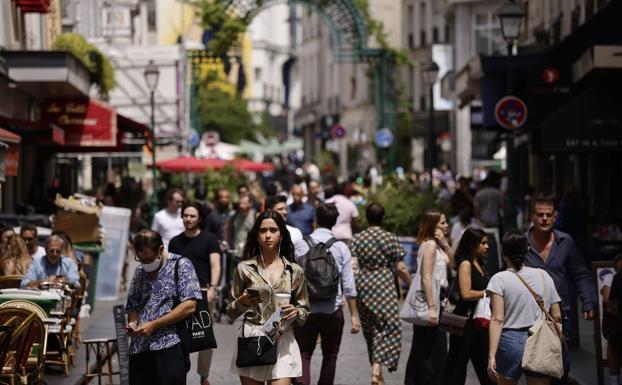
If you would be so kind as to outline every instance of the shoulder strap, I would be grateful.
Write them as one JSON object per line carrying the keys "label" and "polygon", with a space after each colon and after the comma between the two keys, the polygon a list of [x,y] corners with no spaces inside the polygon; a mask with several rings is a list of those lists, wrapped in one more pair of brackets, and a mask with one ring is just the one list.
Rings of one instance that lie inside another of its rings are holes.
{"label": "shoulder strap", "polygon": [[307,235],[303,237],[303,240],[308,244],[309,248],[311,248],[315,246],[315,244],[311,237],[308,235]]}
{"label": "shoulder strap", "polygon": [[328,249],[337,242],[340,241],[332,236],[329,240],[324,243],[324,247],[327,249]]}
{"label": "shoulder strap", "polygon": [[[545,316],[547,320],[551,321],[555,328],[556,332],[562,343],[563,347],[567,350],[566,342],[562,332],[559,328],[558,324],[552,317],[549,312],[546,308],[544,301],[530,286],[524,279],[523,277],[519,275],[516,271],[512,271],[526,287],[532,295],[536,301]],[[545,289],[546,291],[546,281],[544,281]],[[542,275],[542,276],[544,280],[544,276]]]}

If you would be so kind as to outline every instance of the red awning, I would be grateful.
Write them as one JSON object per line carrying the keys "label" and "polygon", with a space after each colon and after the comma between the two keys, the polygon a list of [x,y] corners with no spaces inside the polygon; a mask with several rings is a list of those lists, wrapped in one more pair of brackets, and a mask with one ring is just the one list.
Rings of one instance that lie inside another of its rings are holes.
{"label": "red awning", "polygon": [[30,142],[40,145],[60,145],[64,144],[64,130],[61,128],[44,121],[33,121],[11,118],[1,115],[0,116],[0,125],[25,138]]}
{"label": "red awning", "polygon": [[157,162],[156,167],[164,172],[170,172],[174,173],[179,172],[203,173],[210,169],[214,170],[218,170],[228,165],[239,171],[259,172],[266,171],[274,171],[274,166],[269,163],[260,163],[245,159],[238,159],[230,161],[220,160],[222,159],[206,158],[201,159],[194,157],[180,157],[172,159]]}
{"label": "red awning", "polygon": [[49,103],[42,108],[42,118],[51,123],[57,125],[65,130],[65,144],[68,146],[113,147],[117,146],[117,116],[116,111],[112,107],[101,101],[92,98],[90,99],[81,99],[57,101]]}
{"label": "red awning", "polygon": [[15,4],[20,8],[21,12],[28,13],[26,12],[39,13],[48,13],[50,9],[51,0],[14,0]]}
{"label": "red awning", "polygon": [[0,128],[0,141],[8,143],[12,143],[17,144],[21,142],[21,137],[18,135],[13,133],[13,132]]}

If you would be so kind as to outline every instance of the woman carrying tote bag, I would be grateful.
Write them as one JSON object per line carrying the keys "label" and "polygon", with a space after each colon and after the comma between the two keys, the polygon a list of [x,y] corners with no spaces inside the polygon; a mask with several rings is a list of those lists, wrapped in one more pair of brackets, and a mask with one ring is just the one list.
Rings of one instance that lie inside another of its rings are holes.
{"label": "woman carrying tote bag", "polygon": [[447,352],[446,333],[437,327],[440,314],[440,303],[441,289],[448,287],[447,272],[447,266],[453,267],[453,253],[447,241],[446,237],[448,226],[445,215],[435,210],[429,210],[425,214],[420,225],[417,240],[420,244],[417,259],[418,268],[407,297],[407,301],[403,306],[413,306],[415,313],[413,339],[406,369],[405,385],[415,385],[442,384]]}
{"label": "woman carrying tote bag", "polygon": [[[523,265],[528,246],[526,237],[518,231],[512,231],[505,234],[502,240],[502,252],[509,269],[493,275],[486,290],[491,296],[492,317],[489,329],[488,375],[500,385],[516,385],[520,377],[525,373],[528,385],[548,385],[552,377],[524,369],[525,358],[534,352],[525,351],[531,328],[542,320],[543,312],[530,290],[530,287],[544,303],[544,308],[557,323],[561,322],[560,299],[551,277],[544,270],[528,267]],[[559,369],[563,372],[561,361],[561,349],[559,349]]]}
{"label": "woman carrying tote bag", "polygon": [[[294,254],[294,247],[284,221],[279,212],[268,210],[259,215],[248,234],[241,261],[235,269],[227,312],[232,319],[244,316],[237,347],[232,358],[231,371],[239,376],[242,385],[259,385],[269,381],[271,385],[290,385],[293,379],[302,375],[302,363],[299,348],[294,337],[293,326],[304,324],[309,314],[309,306],[307,288],[302,268],[292,262]],[[268,341],[261,328],[277,310],[281,315],[281,321],[293,321],[276,342],[276,347]],[[249,365],[248,360],[251,355],[272,350],[272,361],[264,354],[257,357],[256,364]],[[282,305],[278,308],[279,298],[287,297],[289,294],[289,303]],[[239,365],[245,360],[244,366]],[[244,350],[239,352],[241,346]]]}

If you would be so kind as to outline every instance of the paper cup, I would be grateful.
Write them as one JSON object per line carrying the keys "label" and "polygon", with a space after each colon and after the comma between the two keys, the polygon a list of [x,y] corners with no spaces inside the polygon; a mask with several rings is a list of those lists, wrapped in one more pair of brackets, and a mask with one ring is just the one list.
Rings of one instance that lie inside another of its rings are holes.
{"label": "paper cup", "polygon": [[276,293],[278,294],[274,294],[275,307],[280,307],[289,303],[291,296],[290,294],[280,293]]}

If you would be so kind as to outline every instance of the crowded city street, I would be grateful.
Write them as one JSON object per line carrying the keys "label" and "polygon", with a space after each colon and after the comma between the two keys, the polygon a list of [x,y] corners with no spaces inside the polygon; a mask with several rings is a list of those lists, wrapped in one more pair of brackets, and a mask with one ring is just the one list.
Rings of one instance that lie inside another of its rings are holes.
{"label": "crowded city street", "polygon": [[0,0],[0,385],[263,385],[622,385],[622,96],[622,0]]}

